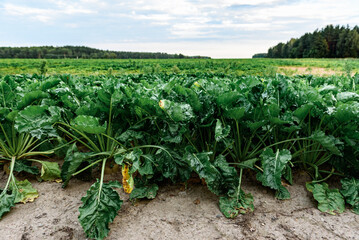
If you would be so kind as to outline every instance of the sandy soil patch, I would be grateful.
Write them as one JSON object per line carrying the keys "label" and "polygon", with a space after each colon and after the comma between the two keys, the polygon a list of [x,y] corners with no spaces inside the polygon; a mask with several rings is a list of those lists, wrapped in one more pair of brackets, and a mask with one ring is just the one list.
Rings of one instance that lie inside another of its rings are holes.
{"label": "sandy soil patch", "polygon": [[299,75],[308,74],[320,76],[339,75],[343,74],[345,72],[340,71],[336,71],[328,68],[310,67],[298,67],[288,66],[284,66],[282,67],[278,67],[278,69],[279,73],[280,73],[291,76],[294,75]]}
{"label": "sandy soil patch", "polygon": [[[295,175],[296,183],[288,188],[292,195],[292,200],[282,201],[276,200],[272,191],[256,183],[252,176],[247,176],[244,180],[244,191],[252,193],[255,199],[255,211],[247,215],[241,215],[234,219],[226,219],[218,209],[218,197],[209,192],[206,187],[200,184],[190,184],[186,190],[182,184],[161,186],[158,195],[153,201],[145,200],[133,203],[128,200],[128,195],[119,190],[121,197],[124,201],[123,206],[118,215],[110,226],[111,230],[108,240],[123,239],[274,239],[358,239],[359,233],[359,216],[347,210],[344,214],[333,216],[322,213],[316,209],[316,203],[311,195],[305,188],[305,183],[308,179],[305,175],[300,173]],[[65,190],[61,188],[61,184],[53,182],[47,182],[39,183],[32,179],[34,187],[39,190],[40,196],[33,203],[19,204],[14,207],[10,213],[6,214],[0,222],[0,239],[27,240],[50,239],[59,240],[86,239],[78,220],[78,208],[81,204],[80,198],[85,194],[91,183],[73,179]],[[6,178],[3,175],[0,179],[0,186],[4,184]]]}

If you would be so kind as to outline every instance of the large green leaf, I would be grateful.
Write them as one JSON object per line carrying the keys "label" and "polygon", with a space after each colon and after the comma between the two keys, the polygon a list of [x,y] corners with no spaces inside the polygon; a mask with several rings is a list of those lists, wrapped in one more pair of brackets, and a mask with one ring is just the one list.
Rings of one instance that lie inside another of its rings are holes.
{"label": "large green leaf", "polygon": [[[261,159],[262,169],[263,167],[263,173],[259,172],[257,175],[257,179],[265,186],[269,187],[275,190],[283,192],[283,188],[281,181],[282,174],[284,169],[286,165],[291,159],[291,155],[288,149],[281,150],[274,153],[272,149],[268,148],[260,155]],[[278,197],[282,198],[282,194],[278,193]]]}
{"label": "large green leaf", "polygon": [[15,204],[15,196],[14,192],[11,192],[11,194],[6,193],[8,192],[3,192],[2,188],[1,190],[0,188],[0,220],[5,213],[10,211],[11,207],[13,207]]}
{"label": "large green leaf", "polygon": [[354,92],[340,92],[342,93],[338,93],[336,97],[338,101],[342,101],[344,102],[354,100],[359,100],[359,94],[358,94]]}
{"label": "large green leaf", "polygon": [[335,215],[335,213],[340,213],[344,212],[345,208],[345,202],[343,197],[340,193],[338,189],[329,189],[329,187],[327,183],[323,183],[321,184],[314,184],[313,195],[313,196],[318,202],[318,208],[320,211]]}
{"label": "large green leaf", "polygon": [[345,178],[341,180],[342,186],[341,193],[344,197],[347,203],[351,205],[353,207],[353,211],[357,214],[359,214],[359,179],[351,178]]}
{"label": "large green leaf", "polygon": [[92,116],[80,115],[71,121],[71,125],[80,131],[92,134],[98,134],[105,133],[106,129],[106,124],[104,125],[100,125],[99,120],[98,118]]}
{"label": "large green leaf", "polygon": [[41,91],[42,90],[34,90],[36,91],[29,92],[24,95],[18,105],[18,109],[20,110],[25,108],[26,107],[30,105],[34,102],[41,99],[50,97],[48,96],[50,95],[46,93]]}
{"label": "large green leaf", "polygon": [[29,133],[33,136],[39,139],[43,136],[48,136],[53,137],[58,135],[55,130],[52,126],[52,124],[59,120],[59,115],[56,111],[57,107],[51,106],[52,107],[42,106],[28,106],[23,110],[19,112],[16,118],[15,123],[15,128],[21,133]]}
{"label": "large green leaf", "polygon": [[61,176],[63,183],[63,187],[66,187],[68,183],[72,176],[72,174],[76,172],[76,171],[83,161],[87,159],[89,155],[89,153],[85,153],[79,152],[75,142],[74,144],[70,146],[68,150],[62,166],[61,172]]}
{"label": "large green leaf", "polygon": [[309,113],[314,106],[312,103],[308,103],[310,104],[305,104],[296,109],[293,113],[293,115],[299,119],[300,121],[304,120],[304,119]]}
{"label": "large green leaf", "polygon": [[212,192],[217,195],[221,194],[221,188],[220,190],[221,182],[221,175],[217,168],[210,163],[210,160],[209,155],[213,153],[208,152],[198,153],[187,152],[184,157],[187,162],[192,169],[198,174],[200,178],[202,178],[206,181],[208,189]]}
{"label": "large green leaf", "polygon": [[168,100],[161,100],[160,103],[160,107],[164,110],[165,110],[172,120],[176,122],[183,121],[187,121],[191,120],[194,116],[192,107],[188,104],[184,103],[179,103]]}
{"label": "large green leaf", "polygon": [[254,208],[253,202],[254,202],[253,198],[251,194],[247,194],[241,189],[237,199],[236,197],[220,197],[219,203],[219,207],[222,213],[228,218],[234,218],[239,214],[245,214],[249,212],[253,212]]}
{"label": "large green leaf", "polygon": [[46,181],[52,181],[60,178],[60,175],[61,171],[59,167],[58,163],[55,162],[41,161],[42,166],[41,171],[41,179],[45,180]]}
{"label": "large green leaf", "polygon": [[226,117],[233,119],[238,121],[239,120],[243,117],[244,117],[246,110],[246,108],[244,107],[233,107],[235,108],[230,108],[225,110],[224,113]]}
{"label": "large green leaf", "polygon": [[95,239],[104,239],[108,235],[109,229],[109,224],[113,221],[121,207],[123,202],[120,198],[119,194],[112,188],[114,187],[121,188],[121,184],[117,182],[105,183],[101,184],[98,179],[90,188],[87,192],[87,195],[81,199],[83,203],[79,210],[80,214],[79,216],[79,220],[87,236],[87,237]]}

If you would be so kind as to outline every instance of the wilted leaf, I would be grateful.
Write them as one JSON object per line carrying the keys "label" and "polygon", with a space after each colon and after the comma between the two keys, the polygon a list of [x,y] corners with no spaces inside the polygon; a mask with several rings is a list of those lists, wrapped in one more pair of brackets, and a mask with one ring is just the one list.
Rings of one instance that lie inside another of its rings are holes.
{"label": "wilted leaf", "polygon": [[243,190],[240,190],[239,198],[233,197],[220,197],[219,203],[219,207],[222,213],[228,218],[234,218],[239,214],[245,214],[249,212],[253,212],[254,208],[253,201],[254,201],[252,196],[249,192],[249,194],[245,194]]}
{"label": "wilted leaf", "polygon": [[344,212],[345,208],[345,202],[343,197],[340,193],[338,189],[329,189],[329,188],[328,184],[324,183],[320,184],[314,184],[313,195],[313,196],[318,202],[318,208],[320,211],[335,215],[335,213],[340,213]]}
{"label": "wilted leaf", "polygon": [[15,180],[15,183],[10,184],[10,185],[9,189],[13,191],[16,197],[15,198],[15,203],[19,203],[19,202],[23,203],[32,202],[39,196],[38,191],[34,188],[33,188],[31,183],[30,183],[27,179],[23,181],[19,181]]}
{"label": "wilted leaf", "polygon": [[42,166],[41,171],[41,178],[46,181],[52,181],[60,178],[61,171],[59,167],[58,163],[55,162],[41,161]]}

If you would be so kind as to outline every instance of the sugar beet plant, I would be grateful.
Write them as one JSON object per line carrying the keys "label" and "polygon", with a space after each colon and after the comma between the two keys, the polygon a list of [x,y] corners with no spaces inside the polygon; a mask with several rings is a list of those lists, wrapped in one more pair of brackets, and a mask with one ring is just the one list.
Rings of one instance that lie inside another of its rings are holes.
{"label": "sugar beet plant", "polygon": [[[293,170],[300,169],[306,171],[312,180],[307,183],[307,188],[318,202],[319,209],[330,214],[343,212],[346,202],[355,213],[359,213],[359,190],[358,186],[359,164],[359,111],[358,76],[326,77],[299,76],[293,77],[277,76],[264,78],[249,76],[237,77],[221,74],[199,74],[189,75],[136,75],[79,77],[66,75],[44,77],[23,75],[7,76],[1,79],[0,86],[1,122],[0,145],[0,160],[9,175],[5,188],[1,194],[1,215],[8,211],[16,200],[16,182],[14,172],[23,170],[38,175],[38,171],[33,162],[42,164],[41,176],[45,181],[57,177],[49,163],[33,156],[50,155],[61,146],[64,157],[61,173],[64,188],[72,177],[81,174],[99,177],[82,199],[83,204],[80,208],[79,220],[88,238],[103,239],[108,235],[110,222],[114,220],[122,203],[116,188],[123,188],[131,200],[143,198],[152,199],[156,196],[160,181],[187,182],[194,173],[205,182],[209,190],[219,196],[219,208],[227,218],[254,211],[253,196],[243,190],[242,181],[247,172],[252,172],[261,184],[272,189],[277,199],[290,199],[290,193],[283,182],[293,183]],[[341,178],[342,190],[330,188],[325,181],[334,175]],[[122,181],[104,182],[104,175],[120,170],[122,174]]]}

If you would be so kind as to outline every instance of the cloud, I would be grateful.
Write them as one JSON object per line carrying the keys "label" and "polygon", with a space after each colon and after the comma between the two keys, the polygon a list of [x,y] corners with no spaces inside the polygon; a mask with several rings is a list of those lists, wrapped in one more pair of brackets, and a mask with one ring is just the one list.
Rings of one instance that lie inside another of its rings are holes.
{"label": "cloud", "polygon": [[[285,42],[294,37],[298,37],[307,32],[311,32],[328,24],[336,24],[353,26],[359,22],[359,4],[354,0],[252,0],[123,0],[119,1],[109,0],[4,0],[0,4],[0,18],[2,22],[0,29],[13,35],[16,41],[22,37],[26,40],[31,38],[30,34],[24,35],[14,27],[6,26],[16,26],[21,30],[26,22],[32,22],[27,26],[28,32],[34,34],[33,38],[47,30],[53,34],[51,38],[59,42],[68,42],[73,39],[79,39],[76,43],[85,45],[106,42],[114,44],[118,42],[124,46],[130,47],[135,45],[123,45],[125,41],[129,41],[140,46],[156,47],[156,41],[160,47],[168,42],[168,49],[173,51],[172,47],[177,46],[180,50],[182,44],[185,50],[197,51],[191,45],[213,52],[213,56],[219,56],[220,53],[218,49],[222,49],[223,56],[234,56],[223,44],[236,48],[242,49],[242,44],[248,48],[256,48],[255,52],[262,51],[281,41]],[[262,38],[261,44],[251,44],[250,41],[257,41]],[[242,51],[245,57],[251,54],[244,54],[245,47]],[[49,26],[40,30],[41,26]],[[219,47],[214,46],[217,41]]]}
{"label": "cloud", "polygon": [[[97,11],[86,8],[78,3],[74,3],[63,1],[54,1],[54,5],[50,8],[50,7],[47,8],[31,7],[23,5],[8,3],[3,4],[3,8],[6,14],[16,16],[23,17],[27,17],[31,19],[40,21],[41,22],[48,23],[57,18],[65,14],[66,15],[89,14],[93,14]],[[96,2],[95,0],[81,0],[81,3],[85,4],[89,1]]]}

